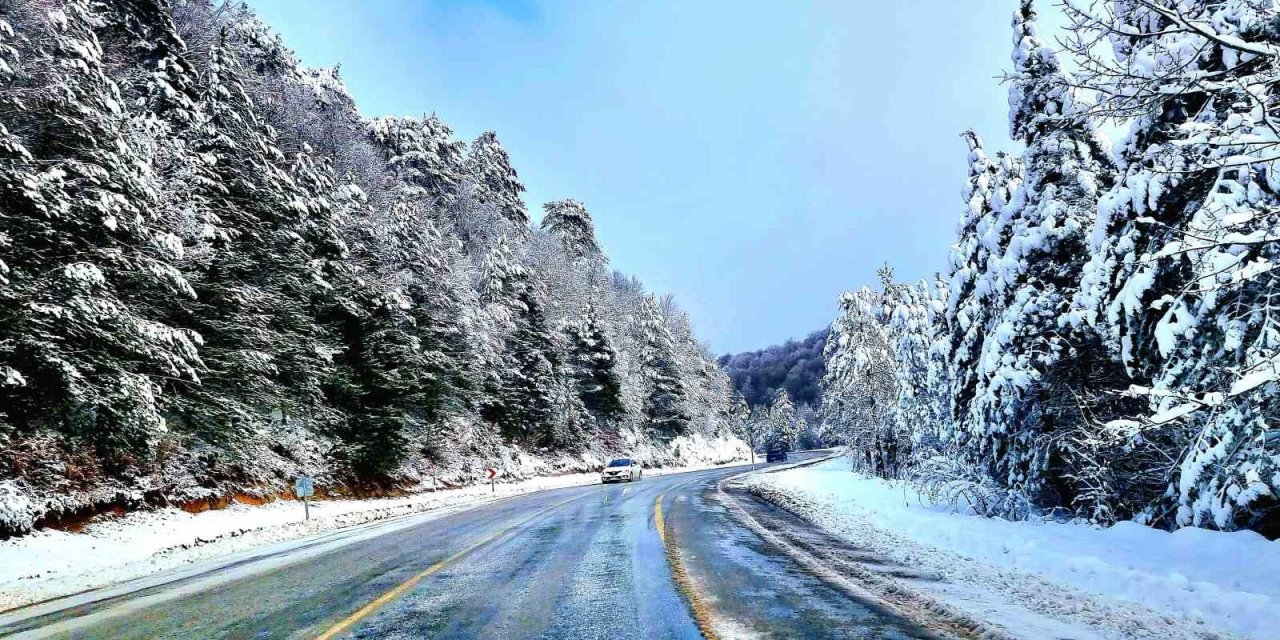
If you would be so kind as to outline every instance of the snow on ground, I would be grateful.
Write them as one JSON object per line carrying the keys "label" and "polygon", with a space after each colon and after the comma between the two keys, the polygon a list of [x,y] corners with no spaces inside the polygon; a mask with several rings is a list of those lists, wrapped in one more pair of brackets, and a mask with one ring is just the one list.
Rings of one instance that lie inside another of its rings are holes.
{"label": "snow on ground", "polygon": [[[0,542],[0,611],[171,570],[288,541],[315,538],[344,528],[429,512],[443,514],[515,495],[557,488],[599,483],[599,473],[575,473],[496,484],[496,493],[486,484],[454,489],[418,493],[404,497],[371,499],[336,499],[311,502],[311,521],[304,521],[302,502],[282,500],[258,506],[234,504],[224,509],[192,514],[175,508],[100,517],[76,533],[47,529]],[[691,466],[645,470],[646,477],[719,466],[711,461],[725,459],[723,442],[689,442],[680,459],[695,462]]]}
{"label": "snow on ground", "polygon": [[747,478],[749,487],[781,499],[789,509],[863,548],[903,564],[940,573],[946,581],[910,584],[909,588],[932,590],[928,595],[979,616],[994,617],[1017,637],[1032,637],[1018,631],[1019,617],[1007,610],[1009,604],[1098,630],[1106,637],[1200,637],[1231,634],[1258,639],[1280,639],[1280,545],[1252,532],[1227,533],[1188,528],[1171,533],[1127,522],[1107,528],[1048,521],[1015,522],[955,512],[953,506],[930,504],[908,486],[852,473],[847,459],[839,458],[816,465]]}

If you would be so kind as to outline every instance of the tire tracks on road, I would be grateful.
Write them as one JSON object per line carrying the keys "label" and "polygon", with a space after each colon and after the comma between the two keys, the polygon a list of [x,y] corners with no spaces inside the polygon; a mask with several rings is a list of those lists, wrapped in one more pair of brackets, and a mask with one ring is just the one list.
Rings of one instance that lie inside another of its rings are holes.
{"label": "tire tracks on road", "polygon": [[484,547],[493,543],[535,520],[581,498],[576,496],[538,511],[532,515],[487,536],[455,553],[435,563],[426,569],[410,577],[351,614],[329,627],[323,632],[316,636],[314,640],[332,640],[348,630],[416,586],[424,579],[441,571]]}
{"label": "tire tracks on road", "polygon": [[[878,574],[839,557],[834,549],[825,549],[815,535],[802,535],[809,532],[795,531],[795,526],[778,518],[768,518],[768,523],[762,523],[725,486],[749,474],[741,474],[719,481],[716,486],[717,496],[737,521],[792,560],[808,573],[856,599],[877,602],[905,618],[948,637],[979,640],[1013,640],[1003,629],[984,623],[943,603],[908,588],[885,576]],[[761,501],[790,515],[784,506],[773,503],[765,496],[757,496]]]}

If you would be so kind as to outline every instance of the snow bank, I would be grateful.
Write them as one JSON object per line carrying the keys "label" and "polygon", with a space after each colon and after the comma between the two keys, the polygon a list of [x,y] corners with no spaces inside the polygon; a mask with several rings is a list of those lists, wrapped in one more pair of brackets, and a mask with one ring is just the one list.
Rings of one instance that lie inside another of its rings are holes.
{"label": "snow bank", "polygon": [[[908,486],[852,473],[846,458],[803,468],[752,477],[748,483],[806,497],[812,512],[800,514],[837,534],[858,530],[858,525],[868,525],[921,546],[900,560],[946,563],[946,552],[1003,569],[1015,570],[1094,595],[1138,605],[1200,625],[1252,638],[1280,640],[1280,545],[1252,532],[1229,533],[1189,528],[1170,533],[1127,522],[1107,528],[1047,521],[1016,522],[957,513],[948,505],[930,504]],[[929,559],[930,550],[943,554]]]}
{"label": "snow bank", "polygon": [[669,445],[673,461],[678,465],[695,467],[719,465],[750,459],[751,452],[748,444],[735,437],[710,437],[695,433],[689,436],[682,436],[675,439]]}
{"label": "snow bank", "polygon": [[[495,493],[486,483],[457,489],[428,491],[397,498],[320,500],[311,502],[311,521],[303,521],[303,503],[284,500],[257,506],[236,503],[224,509],[193,514],[174,508],[98,517],[77,533],[43,528],[25,536],[0,541],[0,610],[6,609],[116,583],[286,541],[297,540],[363,524],[434,511],[445,513],[506,497],[538,491],[598,483],[599,475],[595,471],[533,478],[497,484]],[[732,441],[694,437],[672,445],[682,447],[678,458],[689,463],[685,466],[645,470],[648,477],[742,461]]]}

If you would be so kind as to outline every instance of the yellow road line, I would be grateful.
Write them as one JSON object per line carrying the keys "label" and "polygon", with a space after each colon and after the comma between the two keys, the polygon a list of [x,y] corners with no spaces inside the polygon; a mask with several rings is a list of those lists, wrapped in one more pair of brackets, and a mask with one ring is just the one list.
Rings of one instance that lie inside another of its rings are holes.
{"label": "yellow road line", "polygon": [[414,587],[423,579],[436,573],[465,556],[548,512],[573,501],[573,498],[544,509],[521,521],[497,532],[432,565],[421,572],[411,577],[329,628],[324,632],[317,636],[315,640],[331,640],[368,616]]}
{"label": "yellow road line", "polygon": [[655,526],[665,550],[665,554],[676,586],[689,604],[691,613],[703,637],[709,640],[720,640],[711,623],[711,615],[708,606],[694,588],[692,583],[680,560],[679,550],[674,541],[669,540],[663,516],[662,502],[665,494],[657,496],[654,509]]}
{"label": "yellow road line", "polygon": [[662,501],[663,495],[659,495],[656,500],[655,505],[655,523],[657,532],[661,541],[662,541],[665,549],[666,546],[665,527],[662,508]]}

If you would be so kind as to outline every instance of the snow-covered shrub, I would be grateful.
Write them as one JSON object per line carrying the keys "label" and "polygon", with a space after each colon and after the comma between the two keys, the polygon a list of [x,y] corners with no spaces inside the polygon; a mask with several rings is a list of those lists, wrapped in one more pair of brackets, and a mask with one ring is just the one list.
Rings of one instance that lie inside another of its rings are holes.
{"label": "snow-covered shrub", "polygon": [[1020,520],[1026,519],[1037,513],[1038,509],[1025,491],[1018,487],[1009,487],[997,482],[981,468],[974,466],[954,455],[938,455],[918,461],[907,478],[930,503],[936,505],[946,505],[957,511],[992,517]]}
{"label": "snow-covered shrub", "polygon": [[16,480],[0,481],[0,536],[5,536],[29,532],[32,528],[39,513],[22,487]]}

